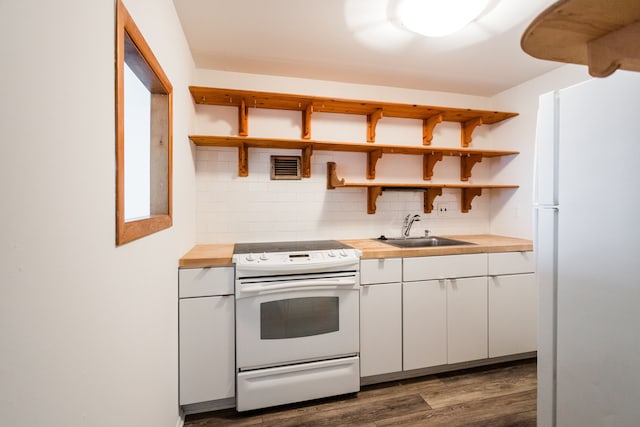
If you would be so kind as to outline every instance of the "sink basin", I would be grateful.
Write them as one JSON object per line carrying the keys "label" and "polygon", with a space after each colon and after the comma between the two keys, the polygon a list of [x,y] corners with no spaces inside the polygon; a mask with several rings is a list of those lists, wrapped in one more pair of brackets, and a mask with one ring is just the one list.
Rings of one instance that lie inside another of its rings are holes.
{"label": "sink basin", "polygon": [[377,240],[396,247],[405,248],[436,247],[462,245],[472,245],[473,243],[451,239],[435,236],[429,236],[431,237],[409,238],[378,238]]}

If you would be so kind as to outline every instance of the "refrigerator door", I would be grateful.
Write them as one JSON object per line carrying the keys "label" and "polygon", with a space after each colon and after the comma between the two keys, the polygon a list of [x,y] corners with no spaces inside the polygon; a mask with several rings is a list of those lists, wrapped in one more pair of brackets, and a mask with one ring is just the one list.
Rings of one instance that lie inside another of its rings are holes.
{"label": "refrigerator door", "polygon": [[558,101],[557,92],[551,92],[540,96],[537,120],[535,157],[534,168],[534,188],[533,192],[534,200],[534,205],[541,206],[552,206],[558,203],[557,181],[558,165],[557,144],[558,130],[557,103]]}
{"label": "refrigerator door", "polygon": [[562,208],[558,218],[557,361],[557,426],[640,426],[640,334],[640,228],[638,223],[640,208],[640,192],[638,188],[638,158],[640,154],[640,74],[617,71],[612,77],[595,80],[561,91],[560,96],[559,159],[559,200]]}
{"label": "refrigerator door", "polygon": [[538,426],[551,427],[555,426],[556,368],[555,358],[556,354],[556,332],[557,258],[557,242],[558,208],[554,207],[539,208],[534,209],[534,246],[536,250],[536,279],[538,291],[538,304],[539,308],[538,323],[538,366],[538,391],[537,412]]}

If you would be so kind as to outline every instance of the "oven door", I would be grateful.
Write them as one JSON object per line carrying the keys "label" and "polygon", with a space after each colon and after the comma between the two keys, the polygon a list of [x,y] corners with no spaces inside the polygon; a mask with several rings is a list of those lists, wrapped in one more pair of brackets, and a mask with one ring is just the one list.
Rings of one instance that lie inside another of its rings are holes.
{"label": "oven door", "polygon": [[236,325],[237,365],[239,370],[246,370],[357,354],[359,350],[359,294],[358,279],[357,275],[350,278],[285,281],[271,281],[263,286],[255,283],[248,286],[241,292],[236,291]]}

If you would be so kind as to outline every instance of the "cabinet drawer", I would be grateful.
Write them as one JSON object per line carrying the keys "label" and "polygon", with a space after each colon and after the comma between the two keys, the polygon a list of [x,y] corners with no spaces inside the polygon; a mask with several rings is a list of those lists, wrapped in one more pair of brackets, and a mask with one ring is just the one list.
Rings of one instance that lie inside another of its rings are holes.
{"label": "cabinet drawer", "polygon": [[213,268],[179,269],[179,298],[183,298],[203,296],[226,295],[234,294],[234,267],[217,267]]}
{"label": "cabinet drawer", "polygon": [[528,273],[534,272],[534,256],[532,251],[528,251],[526,252],[516,252],[494,253],[488,254],[488,275],[492,276],[513,274]]}
{"label": "cabinet drawer", "polygon": [[477,254],[451,255],[408,258],[403,259],[403,281],[429,280],[462,277],[485,276],[487,273],[487,258],[485,253]]}
{"label": "cabinet drawer", "polygon": [[402,281],[402,258],[387,258],[385,259],[371,259],[361,260],[360,279],[362,284],[390,283]]}

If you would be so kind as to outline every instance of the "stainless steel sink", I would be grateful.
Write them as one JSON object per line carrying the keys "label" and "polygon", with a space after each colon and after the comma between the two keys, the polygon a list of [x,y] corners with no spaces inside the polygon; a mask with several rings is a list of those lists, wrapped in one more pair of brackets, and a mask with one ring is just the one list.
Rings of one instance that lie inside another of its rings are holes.
{"label": "stainless steel sink", "polygon": [[408,238],[387,238],[381,237],[376,240],[380,241],[396,247],[405,248],[435,247],[462,245],[472,245],[473,243],[441,237],[435,236],[429,236],[431,237]]}

